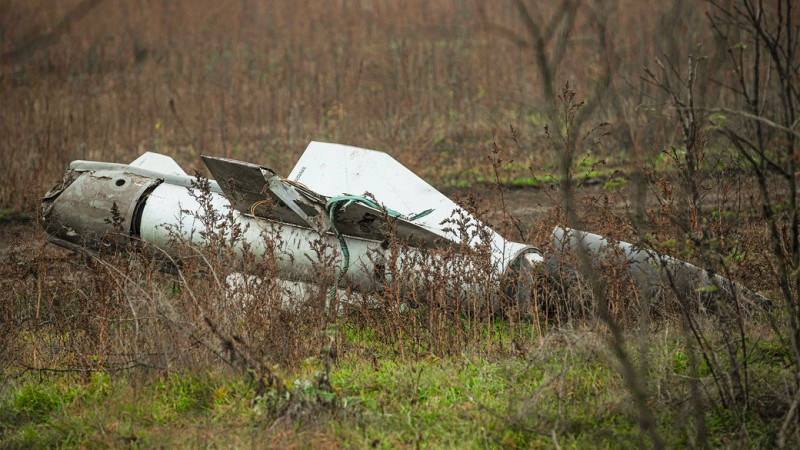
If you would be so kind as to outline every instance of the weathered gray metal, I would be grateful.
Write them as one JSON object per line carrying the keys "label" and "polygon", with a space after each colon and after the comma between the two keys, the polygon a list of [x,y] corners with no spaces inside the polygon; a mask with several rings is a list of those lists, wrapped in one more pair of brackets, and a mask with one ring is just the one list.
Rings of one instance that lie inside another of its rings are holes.
{"label": "weathered gray metal", "polygon": [[111,170],[107,169],[83,172],[70,169],[60,184],[49,191],[42,200],[42,211],[43,223],[48,233],[54,237],[76,245],[97,250],[117,244],[126,244],[130,236],[138,234],[139,217],[147,194],[160,184],[163,180],[138,175],[124,170]]}
{"label": "weathered gray metal", "polygon": [[[306,159],[300,173],[306,175],[303,182],[282,178],[267,167],[223,158],[203,157],[204,161],[217,179],[208,183],[206,192],[171,159],[163,155],[146,153],[129,165],[84,161],[74,161],[64,180],[43,198],[44,226],[60,245],[96,250],[112,244],[136,239],[159,251],[178,257],[177,241],[193,244],[207,244],[208,231],[225,229],[224,221],[231,220],[243,232],[234,250],[241,255],[246,247],[258,258],[274,258],[281,279],[314,283],[319,277],[316,252],[320,243],[332,252],[339,284],[358,288],[368,292],[380,289],[389,281],[423,276],[422,265],[432,265],[454,274],[470,269],[462,263],[420,253],[420,247],[459,244],[461,238],[438,219],[414,222],[430,213],[425,207],[429,202],[446,211],[437,211],[438,216],[448,216],[459,207],[385,154],[352,147],[313,143],[308,148],[315,151],[324,150],[329,155],[313,158],[322,166],[316,167]],[[529,245],[509,242],[489,229],[487,245],[491,247],[490,267],[481,276],[500,279],[522,266],[522,258],[530,265],[542,260],[540,253]],[[380,186],[374,186],[375,191],[387,196],[405,193],[404,197],[393,197],[402,207],[402,212],[387,208],[368,193],[375,177],[365,177],[370,183],[363,183],[358,171],[348,170],[346,161],[361,161],[382,175]],[[478,281],[455,277],[457,288],[467,293],[467,285]],[[340,189],[322,180],[342,176],[346,183]],[[461,209],[465,223],[474,227],[483,225]],[[477,234],[467,243],[475,246],[485,244]],[[337,156],[342,161],[340,174],[333,167]],[[393,235],[401,244],[395,248],[387,243]],[[308,185],[321,187],[332,194],[324,195]],[[385,267],[388,260],[397,261],[393,269]],[[331,172],[317,170],[327,164]]]}
{"label": "weathered gray metal", "polygon": [[[331,198],[315,192],[303,184],[280,177],[268,168],[249,163],[229,159],[203,156],[203,160],[236,210],[244,214],[310,228],[324,234],[331,231],[331,219],[326,207]],[[382,242],[391,232],[399,242],[418,247],[434,246],[443,243],[453,243],[448,240],[439,240],[441,236],[421,227],[402,217],[389,217],[385,212],[361,203],[354,202],[336,213],[335,228],[343,234]],[[271,198],[274,202],[268,202],[263,206],[257,206],[266,198]]]}
{"label": "weathered gray metal", "polygon": [[640,247],[630,243],[620,241],[613,244],[603,236],[569,228],[555,227],[553,233],[556,252],[574,252],[585,251],[593,259],[613,257],[608,251],[613,251],[612,244],[621,251],[620,257],[624,263],[629,265],[631,276],[638,286],[645,292],[647,298],[652,298],[654,293],[665,288],[679,294],[682,298],[707,297],[718,295],[728,299],[737,297],[763,303],[769,302],[766,298],[741,285],[718,274],[711,274],[707,271],[690,263]]}
{"label": "weathered gray metal", "polygon": [[[508,241],[492,230],[488,229],[463,209],[386,154],[353,147],[312,142],[287,180],[264,166],[224,158],[202,157],[216,180],[208,180],[206,192],[169,157],[147,152],[129,165],[86,161],[73,161],[63,180],[42,199],[43,225],[58,245],[98,250],[137,239],[171,255],[178,255],[175,239],[194,244],[207,244],[208,228],[225,229],[224,221],[230,220],[243,231],[235,250],[241,254],[248,248],[258,257],[273,258],[282,280],[317,282],[316,242],[334,251],[333,261],[338,265],[338,283],[369,291],[379,290],[389,280],[419,277],[426,265],[435,265],[449,273],[477,272],[459,287],[462,293],[490,281],[500,284],[513,275],[513,293],[522,304],[531,298],[534,283],[533,272],[545,262],[539,250],[526,244]],[[743,295],[763,301],[767,299],[737,284],[684,262],[621,242],[617,244],[639,286],[650,290],[672,285],[684,295],[717,290],[728,295]],[[481,273],[470,261],[421,258],[423,247],[460,245],[489,246],[490,261]],[[596,257],[609,243],[603,236],[557,227],[553,232],[557,251],[587,250]],[[455,213],[465,227],[472,227],[473,232],[460,233],[448,222]],[[385,261],[398,261],[396,274],[385,268]],[[393,236],[404,245],[393,249],[386,243]],[[213,223],[202,217],[212,211]],[[379,202],[390,201],[393,210]],[[543,267],[556,273],[549,264]]]}

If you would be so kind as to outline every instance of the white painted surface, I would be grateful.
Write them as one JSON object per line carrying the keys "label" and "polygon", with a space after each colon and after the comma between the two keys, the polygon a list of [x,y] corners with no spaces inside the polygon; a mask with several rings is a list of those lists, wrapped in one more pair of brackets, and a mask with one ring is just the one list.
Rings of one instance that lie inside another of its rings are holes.
{"label": "white painted surface", "polygon": [[[243,252],[243,244],[247,242],[255,256],[264,256],[268,239],[281,243],[276,250],[275,256],[281,276],[290,279],[314,282],[318,277],[313,265],[317,260],[313,245],[315,241],[322,239],[334,254],[337,266],[341,265],[341,250],[338,240],[332,235],[321,236],[312,230],[291,225],[253,219],[234,211],[234,221],[244,229],[243,238],[237,245],[236,252]],[[187,188],[163,183],[150,194],[143,210],[140,231],[142,240],[169,251],[171,236],[178,236],[195,244],[205,244],[202,234],[207,228],[199,218],[203,213],[200,205]],[[370,259],[378,256],[382,252],[379,242],[349,237],[345,237],[350,255],[350,265],[347,275],[358,285],[366,290],[375,290],[380,282],[372,277],[374,265]],[[211,205],[221,217],[228,213],[230,202],[221,195],[212,193]],[[190,211],[194,213],[185,213],[180,211]]]}
{"label": "white painted surface", "polygon": [[[350,263],[347,278],[364,291],[373,292],[382,288],[384,283],[397,277],[405,289],[422,282],[427,275],[423,268],[433,265],[453,280],[452,286],[465,295],[478,295],[481,286],[486,280],[486,275],[467,262],[454,259],[444,261],[437,254],[424,259],[415,248],[405,247],[400,249],[395,268],[387,267],[384,273],[376,272],[376,264],[392,260],[391,249],[381,249],[381,242],[345,236],[350,256]],[[234,221],[244,229],[242,238],[237,244],[235,251],[241,254],[246,243],[257,258],[271,258],[266,252],[271,244],[276,246],[274,256],[280,279],[317,283],[320,276],[314,265],[319,263],[314,244],[322,240],[333,256],[336,269],[341,268],[342,258],[341,248],[337,238],[331,234],[321,236],[311,229],[275,222],[257,220],[233,211]],[[202,235],[207,226],[197,216],[202,216],[203,212],[200,205],[187,188],[163,183],[150,194],[143,209],[140,230],[140,239],[174,256],[178,254],[177,248],[173,246],[175,237],[196,245],[203,245],[208,243]],[[227,199],[221,195],[212,193],[211,206],[216,212],[224,217],[230,205]],[[324,265],[321,270],[330,270],[332,265]],[[335,281],[338,272],[329,274]],[[231,266],[230,271],[240,270]]]}
{"label": "white painted surface", "polygon": [[[462,241],[456,234],[444,230],[443,221],[452,217],[455,210],[465,215],[477,226],[481,226],[479,221],[447,197],[386,153],[338,144],[311,142],[287,178],[302,183],[320,194],[332,197],[344,194],[362,195],[368,192],[387,207],[406,215],[416,214],[431,208],[432,213],[413,222],[441,236],[456,242]],[[495,232],[491,230],[491,244],[495,271],[502,273],[521,255],[533,251],[532,247],[525,244],[508,241]],[[474,247],[481,244],[479,239],[475,238],[468,243]],[[526,258],[542,262],[542,257],[537,254]]]}
{"label": "white painted surface", "polygon": [[149,170],[167,175],[188,176],[188,174],[169,156],[157,153],[150,152],[146,152],[129,164],[129,166]]}

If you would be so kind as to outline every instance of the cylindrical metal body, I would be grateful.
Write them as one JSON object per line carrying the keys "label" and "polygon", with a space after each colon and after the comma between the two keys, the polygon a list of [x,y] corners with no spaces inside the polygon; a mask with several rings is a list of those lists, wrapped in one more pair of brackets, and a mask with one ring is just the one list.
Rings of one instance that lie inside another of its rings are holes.
{"label": "cylindrical metal body", "polygon": [[[313,282],[319,277],[314,267],[316,254],[315,241],[334,253],[336,265],[341,265],[342,253],[338,239],[330,234],[321,235],[313,230],[293,225],[257,219],[232,211],[233,220],[243,231],[242,237],[236,244],[235,251],[242,253],[246,244],[256,257],[264,257],[267,250],[266,240],[270,239],[279,245],[269,257],[274,257],[281,278]],[[176,237],[197,244],[203,244],[208,242],[202,235],[207,232],[205,223],[201,218],[204,211],[197,199],[187,188],[165,183],[160,185],[148,196],[142,212],[140,230],[142,240],[169,252],[173,252],[172,243]],[[380,242],[346,236],[345,238],[350,257],[350,264],[347,275],[351,281],[364,290],[374,290],[381,281],[375,270],[375,261],[383,258],[383,253],[388,251],[381,248]],[[224,220],[230,206],[229,201],[220,194],[208,193],[211,208]]]}
{"label": "cylindrical metal body", "polygon": [[43,225],[50,235],[67,243],[96,250],[117,244],[126,244],[130,235],[135,235],[138,222],[138,214],[148,193],[162,181],[119,170],[101,170],[86,172],[70,170],[65,174],[64,180],[46,194],[42,202]]}
{"label": "cylindrical metal body", "polygon": [[[224,196],[216,183],[211,180],[205,193],[198,188],[193,177],[176,173],[159,174],[146,168],[116,164],[75,161],[62,182],[45,195],[42,202],[43,224],[55,243],[67,247],[97,250],[127,243],[130,239],[140,239],[156,253],[162,251],[174,258],[180,255],[181,241],[195,245],[209,245],[208,234],[237,225],[243,232],[233,248],[240,256],[246,247],[257,258],[274,258],[281,279],[315,283],[320,281],[319,269],[327,270],[331,278],[368,292],[381,289],[385,282],[405,280],[416,284],[439,273],[451,279],[456,290],[473,291],[470,287],[498,281],[509,272],[527,272],[543,259],[537,250],[527,245],[506,241],[494,232],[490,237],[491,255],[487,264],[479,264],[469,258],[445,258],[435,255],[425,257],[419,248],[404,245],[392,246],[380,241],[346,235],[342,236],[349,254],[349,266],[344,277],[338,276],[343,267],[343,246],[336,235],[293,224],[256,218],[232,208],[229,199]],[[321,262],[319,253],[323,248],[326,255]],[[240,271],[240,267],[230,267],[231,272]],[[208,217],[216,217],[211,224]],[[204,195],[207,201],[199,201]]]}
{"label": "cylindrical metal body", "polygon": [[[719,292],[728,297],[741,295],[761,303],[768,302],[766,298],[735,282],[717,274],[711,275],[705,270],[692,264],[636,246],[630,243],[620,241],[615,244],[623,252],[632,277],[641,289],[653,291],[665,287],[670,287],[680,294],[693,297],[699,294]],[[586,251],[595,257],[610,244],[607,239],[599,235],[569,228],[556,227],[553,231],[554,243],[557,251]]]}

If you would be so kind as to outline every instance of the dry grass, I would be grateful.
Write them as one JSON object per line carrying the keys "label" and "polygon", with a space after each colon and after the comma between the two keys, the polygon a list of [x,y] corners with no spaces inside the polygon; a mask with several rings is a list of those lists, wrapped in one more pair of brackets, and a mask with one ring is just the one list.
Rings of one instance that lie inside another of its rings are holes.
{"label": "dry grass", "polygon": [[[286,174],[309,140],[340,142],[387,151],[425,178],[440,184],[479,164],[493,140],[506,141],[509,124],[518,129],[529,152],[511,155],[520,165],[550,163],[539,137],[550,106],[542,96],[533,50],[518,46],[487,24],[501,24],[524,36],[524,26],[512,4],[473,2],[348,2],[306,1],[286,3],[233,1],[148,3],[132,2],[35,2],[4,0],[0,5],[0,54],[2,107],[0,149],[0,206],[18,208],[36,199],[74,158],[126,162],[146,150],[166,152],[187,168],[200,168],[199,153],[257,161]],[[614,119],[614,139],[598,150],[600,158],[623,149],[650,159],[672,141],[672,131],[663,127],[662,106],[647,99],[648,87],[639,81],[641,67],[662,51],[654,46],[665,41],[681,52],[690,51],[673,42],[680,36],[690,42],[707,27],[689,26],[703,15],[693,8],[622,1],[611,4],[592,3],[580,9],[562,61],[554,73],[559,85],[567,79],[587,96],[597,88],[598,117]],[[536,12],[546,18],[556,11],[558,3],[537,5]],[[600,77],[608,67],[614,74],[610,84],[600,86]],[[85,3],[97,5],[78,16],[68,14]],[[595,15],[602,15],[604,29],[599,31]],[[66,28],[59,26],[66,16],[72,19]],[[678,12],[682,20],[670,20]]]}
{"label": "dry grass", "polygon": [[[268,404],[271,419],[297,418],[320,408],[337,411],[339,397],[327,378],[339,359],[350,361],[358,373],[389,359],[404,364],[441,358],[528,359],[576,328],[601,341],[610,382],[631,396],[617,409],[656,447],[666,433],[664,414],[682,437],[664,442],[702,446],[709,441],[778,444],[798,439],[798,339],[796,315],[798,281],[796,137],[740,115],[708,110],[721,106],[745,111],[752,103],[728,87],[774,71],[745,52],[753,35],[720,15],[731,10],[689,1],[480,2],[476,1],[247,2],[28,1],[0,0],[0,211],[35,211],[41,196],[73,159],[127,162],[146,150],[172,155],[185,169],[200,169],[200,153],[254,161],[286,174],[311,139],[384,150],[436,186],[489,186],[481,201],[461,198],[463,204],[507,236],[551,249],[549,233],[554,224],[567,224],[683,258],[751,286],[775,301],[765,308],[699,291],[685,296],[666,287],[659,295],[640,295],[619,258],[592,266],[575,254],[560,277],[539,277],[534,301],[524,306],[503,300],[486,276],[483,250],[466,251],[475,270],[458,276],[478,281],[476,289],[462,296],[452,287],[459,282],[432,265],[413,289],[395,279],[376,298],[360,298],[342,313],[325,307],[332,272],[329,247],[317,245],[320,287],[286,310],[270,259],[245,258],[244,268],[266,275],[264,283],[246,283],[232,293],[223,281],[235,258],[223,248],[186,247],[177,276],[163,273],[161,263],[140,248],[115,254],[70,256],[51,248],[34,222],[3,246],[0,273],[0,378],[25,377],[26,372],[68,371],[88,380],[91,373],[142,370],[153,376],[184,370],[224,370],[247,379],[248,395],[282,400]],[[793,127],[785,105],[798,105],[786,76],[767,79],[755,115]],[[553,389],[536,387],[530,400],[509,399],[508,408],[531,409],[541,388],[553,401],[545,430],[535,423],[533,435],[558,445],[565,380]],[[319,364],[309,396],[284,381],[285,371],[300,370],[310,357]],[[529,443],[529,422],[489,412]],[[517,219],[531,209],[531,196],[546,204],[531,224]],[[532,184],[546,189],[513,197],[508,187]],[[558,345],[569,352],[595,338],[586,337]],[[758,145],[743,151],[741,139],[758,135]],[[726,27],[709,27],[707,13]],[[570,382],[591,384],[591,373]]]}

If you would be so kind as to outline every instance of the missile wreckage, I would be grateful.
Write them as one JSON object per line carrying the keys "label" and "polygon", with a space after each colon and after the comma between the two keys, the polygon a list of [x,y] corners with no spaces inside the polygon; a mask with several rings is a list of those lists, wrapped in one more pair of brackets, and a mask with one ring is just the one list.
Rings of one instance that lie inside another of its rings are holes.
{"label": "missile wreckage", "polygon": [[[279,278],[291,283],[314,283],[317,279],[314,242],[322,241],[334,251],[339,284],[366,292],[377,292],[388,279],[408,274],[391,273],[383,262],[391,259],[408,262],[397,266],[408,272],[418,271],[424,259],[416,258],[422,249],[453,245],[489,248],[490,280],[513,280],[515,296],[531,296],[532,273],[537,270],[554,273],[558,254],[547,257],[530,244],[509,241],[493,230],[487,229],[472,215],[387,154],[381,152],[337,144],[311,142],[289,175],[284,177],[264,166],[225,158],[201,156],[213,177],[203,189],[197,178],[186,173],[170,156],[147,152],[129,164],[73,160],[63,179],[42,198],[42,224],[53,243],[74,250],[96,251],[137,241],[177,256],[176,237],[193,244],[207,244],[208,228],[217,226],[197,213],[203,209],[214,211],[212,221],[232,220],[243,230],[235,251],[263,255],[269,246],[265,235],[281,243],[282,250],[274,253]],[[650,252],[626,243],[617,244],[628,260],[633,279],[642,286],[668,282],[695,287],[713,286],[729,293],[753,294],[748,289],[687,263]],[[562,251],[586,251],[598,258],[600,249],[610,244],[601,236],[559,227],[553,233],[556,247]],[[484,233],[462,233],[452,227],[452,218],[457,216],[465,226],[483,227]],[[456,271],[459,259],[434,262]],[[390,232],[402,246],[385,245]]]}

